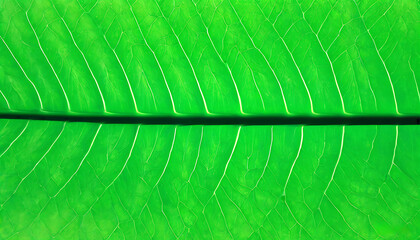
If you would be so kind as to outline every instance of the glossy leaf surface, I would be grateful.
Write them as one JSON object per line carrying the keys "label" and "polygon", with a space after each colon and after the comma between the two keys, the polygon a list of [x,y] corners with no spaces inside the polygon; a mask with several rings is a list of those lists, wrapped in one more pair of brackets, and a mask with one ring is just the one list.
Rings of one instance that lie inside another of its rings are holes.
{"label": "glossy leaf surface", "polygon": [[1,223],[0,238],[5,239],[48,239],[53,236],[60,239],[149,239],[221,239],[326,238],[365,239],[402,237],[412,239],[418,236],[420,200],[419,181],[420,127],[413,126],[180,126],[126,125],[104,125],[93,123],[69,123],[40,121],[2,120],[0,147]]}
{"label": "glossy leaf surface", "polygon": [[419,14],[417,1],[299,1],[236,1],[232,0],[220,1],[127,1],[65,1],[2,1],[0,11],[0,87],[1,93],[0,112],[44,113],[78,115],[105,115],[109,114],[138,115],[146,114],[161,115],[185,114],[202,116],[216,114],[239,116],[243,114],[287,116],[291,114],[310,116],[318,114],[341,116],[347,114],[378,115],[420,114],[419,84],[416,79],[419,74]]}
{"label": "glossy leaf surface", "polygon": [[[359,1],[355,0],[199,0],[106,0],[0,0],[0,239],[298,239],[418,239],[420,235],[420,125],[402,125],[401,119],[414,119],[420,116],[419,70],[420,21],[418,0]],[[288,120],[293,125],[271,125],[263,121],[271,118]],[[394,125],[370,125],[356,119],[373,119],[381,124],[381,118]],[[147,119],[168,119],[152,125],[136,124]],[[321,126],[300,125],[299,119],[312,119]],[[108,119],[122,119],[126,124],[101,124]],[[250,118],[260,118],[262,126],[249,126]],[[334,119],[335,125],[324,125],[326,119]],[[203,121],[188,127],[193,118]],[[350,118],[356,126],[343,125]],[[225,119],[238,120],[231,125]]]}

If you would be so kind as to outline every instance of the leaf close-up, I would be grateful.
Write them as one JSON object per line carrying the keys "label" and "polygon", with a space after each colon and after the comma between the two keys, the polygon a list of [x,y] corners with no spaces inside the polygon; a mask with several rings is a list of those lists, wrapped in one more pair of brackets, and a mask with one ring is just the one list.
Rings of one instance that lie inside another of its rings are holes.
{"label": "leaf close-up", "polygon": [[420,86],[417,80],[420,73],[420,4],[414,0],[148,0],[0,0],[0,239],[419,239],[420,232]]}
{"label": "leaf close-up", "polygon": [[46,239],[52,236],[62,239],[97,239],[106,238],[121,239],[148,238],[165,239],[180,238],[209,239],[250,238],[254,239],[293,238],[370,238],[403,236],[413,238],[419,235],[420,221],[420,202],[418,157],[420,153],[420,127],[399,126],[189,126],[117,125],[90,123],[71,123],[40,121],[3,120],[0,133],[3,137],[0,143],[2,178],[2,187],[0,196],[2,227],[1,237],[5,237]]}

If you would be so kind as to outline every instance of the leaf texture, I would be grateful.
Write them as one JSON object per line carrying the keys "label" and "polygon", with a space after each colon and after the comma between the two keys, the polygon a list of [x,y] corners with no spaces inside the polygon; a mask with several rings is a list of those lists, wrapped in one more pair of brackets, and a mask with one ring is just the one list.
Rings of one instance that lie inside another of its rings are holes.
{"label": "leaf texture", "polygon": [[[0,239],[325,239],[418,239],[420,235],[420,125],[406,125],[344,125],[346,119],[414,119],[420,117],[420,96],[418,79],[420,68],[420,4],[414,0],[199,0],[106,0],[0,0]],[[254,119],[318,119],[319,126],[295,124],[251,126],[247,121]],[[171,124],[129,124],[124,119],[177,119]],[[206,119],[212,121],[193,125],[184,119]],[[338,125],[325,125],[324,119],[340,119]],[[126,124],[104,123],[104,119],[120,119]],[[239,119],[236,125],[225,123],[219,119]]]}
{"label": "leaf texture", "polygon": [[12,120],[1,120],[0,159],[1,168],[0,183],[0,205],[0,239],[48,239],[52,237],[59,239],[236,239],[326,239],[357,239],[398,238],[415,239],[419,234],[420,191],[419,187],[420,126],[197,126],[125,125]]}
{"label": "leaf texture", "polygon": [[203,116],[214,115],[240,116],[244,114],[289,116],[294,115],[315,116],[319,114],[336,116],[353,115],[415,115],[420,113],[419,74],[419,14],[417,0],[367,1],[348,0],[344,1],[251,0],[241,1],[229,0],[219,1],[197,0],[173,1],[131,1],[127,0],[101,1],[54,1],[1,1],[0,16],[0,112],[78,115],[195,115]]}

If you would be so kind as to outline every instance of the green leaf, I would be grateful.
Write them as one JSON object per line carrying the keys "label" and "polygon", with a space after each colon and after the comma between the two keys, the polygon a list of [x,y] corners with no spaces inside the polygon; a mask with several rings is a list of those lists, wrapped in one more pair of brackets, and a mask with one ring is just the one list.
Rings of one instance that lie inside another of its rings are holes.
{"label": "green leaf", "polygon": [[[419,70],[420,14],[418,1],[412,0],[318,0],[174,0],[43,0],[0,0],[0,239],[312,239],[417,239],[420,235],[420,125],[403,125],[420,117]],[[377,124],[393,119],[395,125],[364,125],[356,119],[373,120]],[[282,119],[293,125],[268,125],[266,119]],[[167,119],[166,124],[144,125],[147,119]],[[311,119],[312,126],[300,125],[299,119]],[[262,126],[251,126],[250,119],[261,119]],[[203,123],[192,125],[190,119],[203,119]],[[355,126],[343,125],[351,118]],[[328,118],[338,124],[329,126]]]}
{"label": "green leaf", "polygon": [[70,123],[41,121],[1,120],[0,159],[1,166],[0,185],[1,220],[0,239],[48,239],[54,236],[61,239],[135,239],[175,239],[209,239],[280,238],[350,239],[399,238],[413,239],[419,236],[420,182],[419,162],[420,150],[420,127],[416,126],[195,126],[105,125],[94,123]]}
{"label": "green leaf", "polygon": [[138,115],[144,114],[163,115],[185,114],[190,115],[206,115],[210,114],[235,115],[247,114],[260,115],[306,115],[325,114],[334,116],[347,114],[368,115],[420,114],[419,83],[415,80],[419,73],[419,17],[418,4],[415,0],[401,1],[304,1],[236,0],[215,1],[127,1],[80,1],[54,0],[50,1],[0,1],[0,87],[1,93],[0,112],[43,113],[81,115],[105,115],[109,114]]}

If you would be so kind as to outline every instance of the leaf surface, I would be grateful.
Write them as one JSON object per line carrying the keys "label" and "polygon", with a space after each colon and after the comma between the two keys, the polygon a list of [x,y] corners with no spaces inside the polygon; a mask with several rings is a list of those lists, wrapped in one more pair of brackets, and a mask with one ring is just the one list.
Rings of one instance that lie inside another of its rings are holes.
{"label": "leaf surface", "polygon": [[404,237],[411,240],[418,236],[420,200],[419,182],[420,126],[204,126],[112,125],[92,123],[71,123],[39,121],[1,120],[0,161],[1,165],[0,186],[1,218],[0,239],[48,239],[53,236],[60,239],[149,239],[193,239],[298,238],[367,239]]}
{"label": "leaf surface", "polygon": [[420,126],[403,124],[419,122],[420,111],[419,74],[420,21],[419,2],[412,0],[330,0],[185,0],[177,1],[155,0],[46,0],[42,1],[0,0],[0,239],[327,239],[418,239],[420,235]]}
{"label": "leaf surface", "polygon": [[348,114],[365,115],[415,115],[420,113],[419,83],[416,78],[419,74],[419,13],[416,1],[333,1],[233,1],[124,1],[74,1],[55,0],[51,1],[2,1],[0,12],[0,91],[0,113],[33,113],[75,115],[190,115],[207,116],[211,114],[231,116],[240,116],[244,114],[289,116],[294,115],[314,116],[318,114],[341,116]]}

